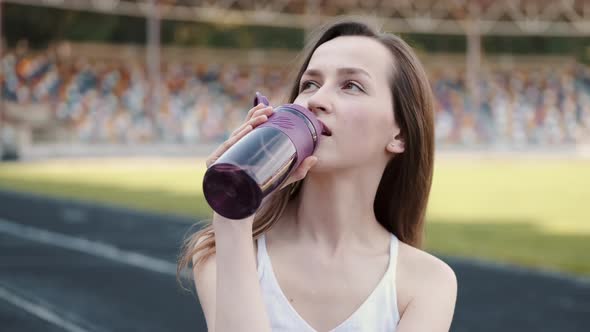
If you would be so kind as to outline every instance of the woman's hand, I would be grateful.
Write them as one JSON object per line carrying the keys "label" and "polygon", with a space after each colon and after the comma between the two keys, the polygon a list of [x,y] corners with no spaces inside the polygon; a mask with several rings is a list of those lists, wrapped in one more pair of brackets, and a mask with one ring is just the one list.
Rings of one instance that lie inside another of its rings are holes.
{"label": "woman's hand", "polygon": [[267,121],[269,117],[273,114],[273,110],[271,106],[266,106],[261,103],[249,110],[249,111],[243,124],[242,124],[230,134],[230,137],[224,142],[212,153],[207,157],[206,162],[207,168],[211,166],[215,161],[233,145],[257,126]]}
{"label": "woman's hand", "polygon": [[318,158],[314,156],[310,156],[305,159],[304,160],[299,166],[290,176],[281,187],[280,189],[282,189],[294,182],[301,180],[305,178],[309,170],[317,163],[318,159]]}
{"label": "woman's hand", "polygon": [[[274,113],[272,106],[266,106],[261,103],[249,110],[244,122],[238,128],[233,131],[228,139],[223,143],[212,153],[207,157],[206,162],[207,168],[211,166],[218,158],[243,137],[258,126],[266,122]],[[306,176],[308,171],[317,163],[318,159],[314,156],[308,156],[283,184],[281,188],[282,189],[294,182],[301,180]]]}

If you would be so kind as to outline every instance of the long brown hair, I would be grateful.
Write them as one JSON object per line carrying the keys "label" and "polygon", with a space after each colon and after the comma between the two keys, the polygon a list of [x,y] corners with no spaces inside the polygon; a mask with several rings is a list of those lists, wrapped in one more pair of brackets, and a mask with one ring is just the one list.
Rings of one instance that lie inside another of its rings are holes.
{"label": "long brown hair", "polygon": [[[393,102],[393,110],[405,147],[404,152],[391,158],[386,166],[378,187],[374,203],[374,212],[379,223],[405,243],[421,248],[423,237],[424,219],[433,176],[434,144],[434,130],[433,99],[432,92],[424,69],[409,45],[400,38],[390,33],[384,33],[362,21],[345,19],[328,24],[319,30],[303,52],[304,56],[294,79],[287,102],[294,102],[299,92],[299,82],[315,50],[324,43],[340,36],[365,36],[377,40],[391,51],[394,66],[390,80],[390,85]],[[288,203],[298,195],[303,180],[291,184],[267,199],[255,216],[253,224],[253,240],[271,228],[283,213]],[[179,259],[177,270],[178,274],[191,264],[194,256],[196,266],[215,253],[215,241],[212,226],[208,225],[185,239],[183,249]]]}

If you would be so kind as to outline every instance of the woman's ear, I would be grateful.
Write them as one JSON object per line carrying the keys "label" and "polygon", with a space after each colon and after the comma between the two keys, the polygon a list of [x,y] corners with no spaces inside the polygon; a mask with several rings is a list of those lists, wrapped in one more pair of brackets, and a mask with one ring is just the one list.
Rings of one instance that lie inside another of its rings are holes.
{"label": "woman's ear", "polygon": [[397,137],[393,138],[391,142],[388,144],[386,148],[388,152],[396,154],[403,153],[405,149],[405,146],[403,138],[399,135]]}

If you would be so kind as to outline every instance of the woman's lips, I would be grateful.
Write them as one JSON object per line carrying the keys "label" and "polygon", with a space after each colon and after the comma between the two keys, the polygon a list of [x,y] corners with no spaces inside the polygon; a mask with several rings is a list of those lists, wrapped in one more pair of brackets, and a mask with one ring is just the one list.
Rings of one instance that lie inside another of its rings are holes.
{"label": "woman's lips", "polygon": [[321,134],[325,136],[332,136],[332,132],[331,131],[325,124],[325,123],[320,120],[318,120],[321,124],[323,128],[322,132]]}

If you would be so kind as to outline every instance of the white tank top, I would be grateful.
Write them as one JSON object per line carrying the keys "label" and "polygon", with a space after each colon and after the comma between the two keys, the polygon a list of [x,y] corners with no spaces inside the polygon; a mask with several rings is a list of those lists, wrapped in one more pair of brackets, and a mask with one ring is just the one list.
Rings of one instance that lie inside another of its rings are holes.
{"label": "white tank top", "polygon": [[[390,248],[390,255],[387,270],[376,287],[359,308],[343,322],[330,332],[394,332],[400,319],[398,310],[395,283],[396,268],[398,247],[398,240],[392,233]],[[258,265],[257,270],[263,298],[271,324],[272,332],[317,332],[294,309],[282,291],[275,276],[266,246],[265,235],[263,234],[257,239],[257,255]]]}

